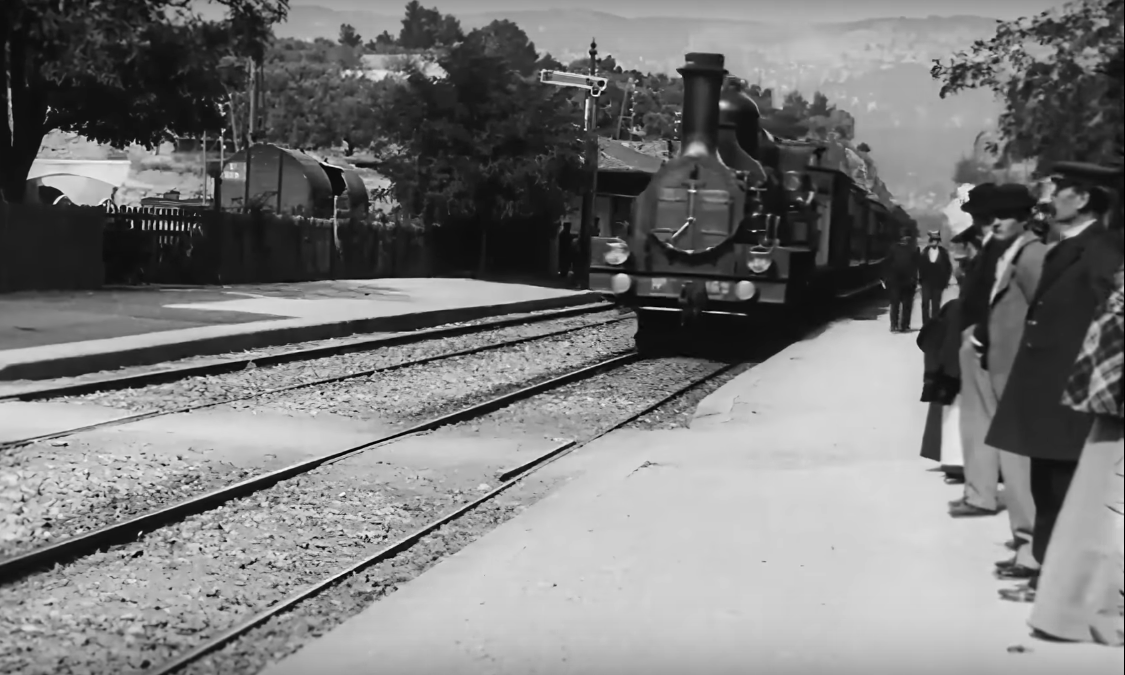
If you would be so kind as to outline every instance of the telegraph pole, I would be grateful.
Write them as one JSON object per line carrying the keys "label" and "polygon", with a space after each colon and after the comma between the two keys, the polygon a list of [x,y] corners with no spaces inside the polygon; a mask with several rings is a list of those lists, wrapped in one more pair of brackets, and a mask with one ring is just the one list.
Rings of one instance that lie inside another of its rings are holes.
{"label": "telegraph pole", "polygon": [[[590,242],[593,232],[596,209],[597,176],[599,160],[596,111],[596,98],[591,90],[587,90],[585,101],[585,111],[586,147],[585,162],[590,172],[588,192],[584,193],[582,204],[582,215],[580,224],[577,277],[581,288],[585,289],[589,287],[590,249]],[[592,40],[589,52],[590,59],[589,74],[591,78],[596,77],[598,64],[596,40]]]}
{"label": "telegraph pole", "polygon": [[588,75],[558,71],[543,70],[540,74],[540,82],[557,86],[580,88],[586,90],[584,111],[585,151],[585,163],[590,172],[589,191],[583,193],[582,204],[582,214],[578,238],[579,242],[578,258],[575,268],[577,279],[583,288],[589,287],[588,278],[590,247],[595,208],[595,195],[597,187],[597,172],[599,160],[599,151],[596,124],[596,100],[607,86],[607,78],[597,76],[597,43],[592,41],[589,53],[591,61]]}

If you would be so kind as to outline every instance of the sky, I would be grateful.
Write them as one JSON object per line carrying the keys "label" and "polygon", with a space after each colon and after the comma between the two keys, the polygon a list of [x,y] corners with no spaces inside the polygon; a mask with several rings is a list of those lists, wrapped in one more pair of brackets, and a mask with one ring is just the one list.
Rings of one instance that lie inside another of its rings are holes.
{"label": "sky", "polygon": [[[591,9],[625,17],[656,16],[697,18],[703,15],[719,18],[786,22],[797,21],[835,21],[904,16],[909,17],[972,15],[1008,19],[1031,15],[1063,3],[1057,0],[751,0],[422,0],[423,6],[434,7],[454,15],[481,12],[545,9]],[[292,5],[319,5],[338,10],[364,10],[382,14],[397,15],[401,13],[406,0],[291,0]]]}

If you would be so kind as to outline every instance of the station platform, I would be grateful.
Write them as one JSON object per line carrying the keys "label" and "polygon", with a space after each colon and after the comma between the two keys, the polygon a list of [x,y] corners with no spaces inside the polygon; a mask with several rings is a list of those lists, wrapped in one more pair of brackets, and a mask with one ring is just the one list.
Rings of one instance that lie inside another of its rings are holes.
{"label": "station platform", "polygon": [[885,316],[838,322],[733,380],[701,403],[689,430],[613,434],[544,469],[568,472],[574,477],[537,504],[263,673],[267,675],[427,674],[552,675],[808,673],[1035,674],[1124,672],[1122,649],[1035,641],[1025,622],[1031,606],[1004,602],[997,591],[1012,584],[992,578],[993,561],[1008,557],[1006,517],[953,521],[945,509],[960,493],[918,456],[926,408],[919,400],[922,360],[913,335],[890,334]]}
{"label": "station platform", "polygon": [[506,314],[553,309],[601,301],[599,294],[520,284],[487,282],[468,279],[406,278],[205,287],[146,287],[107,289],[89,292],[29,292],[0,295],[0,381],[65,377],[130,366],[148,365],[184,358],[341,337],[354,334],[412,330]]}

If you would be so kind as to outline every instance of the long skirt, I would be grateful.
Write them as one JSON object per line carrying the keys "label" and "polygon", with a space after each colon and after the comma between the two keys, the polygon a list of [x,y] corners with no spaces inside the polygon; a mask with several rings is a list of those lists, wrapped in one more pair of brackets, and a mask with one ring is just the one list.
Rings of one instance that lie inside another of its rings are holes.
{"label": "long skirt", "polygon": [[962,396],[958,395],[951,405],[943,407],[943,416],[941,430],[941,457],[940,462],[943,469],[950,468],[963,468],[964,464],[961,429],[961,413],[960,406]]}
{"label": "long skirt", "polygon": [[1119,642],[1122,628],[1121,608],[1122,604],[1124,529],[1120,512],[1125,495],[1125,479],[1122,474],[1125,457],[1125,425],[1119,420],[1107,417],[1096,421],[1085,446],[1059,516],[1047,551],[1029,624],[1034,628],[1056,638],[1074,641]]}

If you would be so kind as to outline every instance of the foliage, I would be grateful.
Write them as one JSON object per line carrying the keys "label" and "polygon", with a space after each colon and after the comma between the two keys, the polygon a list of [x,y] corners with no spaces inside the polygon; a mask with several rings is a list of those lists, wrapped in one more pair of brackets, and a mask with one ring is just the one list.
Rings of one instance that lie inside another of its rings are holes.
{"label": "foliage", "polygon": [[949,61],[934,61],[932,76],[942,84],[942,98],[969,89],[987,88],[995,93],[1005,106],[998,125],[1004,142],[1003,155],[1015,159],[1107,161],[1115,155],[1115,143],[1120,141],[1123,119],[1122,61],[1123,55],[1123,8],[1125,0],[1078,0],[1029,18],[999,23],[992,39],[976,41],[969,50],[956,53]]}
{"label": "foliage", "polygon": [[105,0],[101,2],[63,3],[58,0],[6,0],[0,14],[0,70],[9,84],[0,88],[0,107],[10,112],[0,120],[0,186],[9,201],[22,201],[26,177],[44,136],[53,130],[79,133],[92,140],[120,147],[136,142],[150,147],[174,134],[195,135],[220,129],[222,117],[219,107],[227,92],[223,59],[259,57],[270,38],[270,25],[286,17],[288,0],[215,0],[228,9],[223,21],[205,21],[182,0]]}
{"label": "foliage", "polygon": [[[262,139],[295,148],[316,149],[343,146],[362,148],[370,146],[378,132],[369,110],[385,90],[388,83],[373,81],[351,71],[360,67],[361,50],[325,41],[308,43],[297,40],[278,40],[268,52],[263,77],[266,105]],[[245,107],[245,95],[237,94],[239,106],[235,116],[241,115]]]}
{"label": "foliage", "polygon": [[453,15],[443,15],[435,8],[431,9],[423,7],[418,0],[411,0],[406,6],[401,30],[396,45],[409,50],[423,50],[450,46],[465,38],[459,22]]}
{"label": "foliage", "polygon": [[432,79],[415,70],[403,86],[390,87],[374,113],[383,136],[378,144],[383,158],[381,172],[391,181],[390,196],[411,213],[422,214],[428,222],[458,220],[478,222],[533,215],[551,223],[564,212],[570,194],[576,189],[581,146],[576,127],[581,120],[565,103],[566,93],[520,76],[503,57],[486,53],[487,39],[470,35],[464,42],[451,48],[438,62],[448,75],[442,79]]}
{"label": "foliage", "polygon": [[972,184],[976,185],[987,182],[994,182],[994,177],[993,172],[986,166],[973,157],[964,156],[955,165],[952,180],[955,185]]}
{"label": "foliage", "polygon": [[338,42],[343,46],[351,48],[355,48],[359,47],[364,43],[362,37],[352,25],[344,23],[340,28]]}

